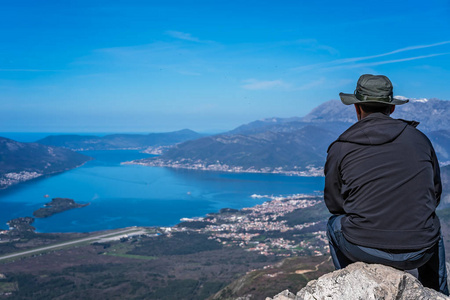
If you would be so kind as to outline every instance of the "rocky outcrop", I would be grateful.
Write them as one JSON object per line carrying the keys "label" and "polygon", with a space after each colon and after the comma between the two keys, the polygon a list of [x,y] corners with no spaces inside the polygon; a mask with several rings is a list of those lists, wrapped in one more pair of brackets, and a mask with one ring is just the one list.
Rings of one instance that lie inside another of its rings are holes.
{"label": "rocky outcrop", "polygon": [[323,275],[319,279],[311,281],[301,290],[295,295],[287,290],[283,291],[272,298],[266,298],[266,300],[316,300],[320,299],[335,300],[339,300],[343,299],[350,300],[354,299],[375,300],[388,299],[397,300],[435,299],[437,300],[450,298],[440,293],[428,288],[423,287],[419,281],[411,274],[387,266],[381,265],[358,262],[348,266],[347,268],[339,270]]}

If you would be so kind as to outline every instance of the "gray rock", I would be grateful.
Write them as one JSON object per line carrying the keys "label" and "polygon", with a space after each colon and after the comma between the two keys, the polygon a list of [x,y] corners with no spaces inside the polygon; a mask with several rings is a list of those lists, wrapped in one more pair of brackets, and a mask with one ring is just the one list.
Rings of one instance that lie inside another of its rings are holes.
{"label": "gray rock", "polygon": [[[280,300],[291,300],[296,299],[296,295],[292,293],[288,290],[284,290],[284,291],[276,295],[273,299]],[[267,297],[266,300],[271,300],[272,298]]]}
{"label": "gray rock", "polygon": [[357,262],[343,269],[326,274],[315,280],[309,282],[306,287],[299,291],[295,297],[288,291],[284,291],[273,298],[273,300],[285,300],[289,299],[298,300],[317,300],[321,299],[332,300],[339,300],[343,299],[350,300],[356,299],[361,300],[400,300],[435,299],[437,300],[450,298],[440,293],[428,288],[423,287],[419,281],[411,274],[387,266],[376,264],[369,264]]}

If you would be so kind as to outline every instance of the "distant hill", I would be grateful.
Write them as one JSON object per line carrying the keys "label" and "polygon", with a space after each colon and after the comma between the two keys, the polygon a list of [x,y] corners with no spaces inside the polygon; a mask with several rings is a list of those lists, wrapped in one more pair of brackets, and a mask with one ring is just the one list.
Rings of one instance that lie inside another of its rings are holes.
{"label": "distant hill", "polygon": [[450,165],[448,165],[441,168],[441,176],[443,188],[441,203],[446,204],[450,204]]}
{"label": "distant hill", "polygon": [[[354,106],[344,106],[340,101],[332,100],[318,106],[303,118],[296,117],[290,118],[270,118],[252,122],[225,133],[193,140],[179,144],[166,152],[160,157],[141,160],[136,163],[154,166],[164,166],[208,170],[244,172],[273,172],[302,175],[322,175],[317,169],[322,167],[326,158],[326,152],[328,145],[350,126],[357,121]],[[421,122],[418,128],[427,134],[434,145],[438,156],[441,162],[450,163],[450,109],[450,101],[434,99],[427,100],[423,99],[417,100],[412,99],[408,104],[397,107],[392,117],[410,120],[415,120]]]}
{"label": "distant hill", "polygon": [[225,134],[241,134],[246,133],[246,134],[262,132],[267,131],[269,128],[273,131],[286,131],[287,128],[291,128],[291,131],[297,129],[304,127],[308,123],[301,122],[301,118],[295,117],[291,118],[270,118],[259,120],[246,124],[240,126],[235,129],[228,132]]}
{"label": "distant hill", "polygon": [[[208,137],[186,142],[169,150],[163,155],[164,159],[175,161],[181,158],[187,158],[193,163],[197,161],[201,161],[207,164],[213,164],[219,161],[223,164],[237,166],[241,166],[246,169],[252,167],[257,169],[264,168],[270,168],[272,169],[280,167],[288,170],[296,170],[298,166],[316,165],[321,163],[326,156],[326,152],[319,150],[327,147],[330,142],[336,137],[329,132],[318,127],[309,125],[297,130],[290,132],[278,132],[268,131],[251,134],[219,135]],[[301,151],[301,155],[297,154]]]}
{"label": "distant hill", "polygon": [[429,132],[441,130],[450,130],[450,120],[449,116],[450,108],[450,101],[435,99],[421,99],[419,100],[412,100],[408,103],[404,105],[398,106],[393,115],[396,118],[415,120],[420,122],[419,129],[425,132]]}
{"label": "distant hill", "polygon": [[0,137],[0,188],[5,188],[14,184],[41,176],[64,171],[77,167],[90,160],[90,157],[77,153],[67,149],[42,145],[35,143],[22,143],[6,138]]}
{"label": "distant hill", "polygon": [[74,150],[113,150],[132,149],[143,150],[149,147],[164,146],[175,144],[189,140],[200,138],[202,135],[191,130],[186,129],[178,131],[165,133],[135,134],[115,134],[103,136],[81,135],[54,135],[46,137],[35,142],[41,144],[62,147]]}

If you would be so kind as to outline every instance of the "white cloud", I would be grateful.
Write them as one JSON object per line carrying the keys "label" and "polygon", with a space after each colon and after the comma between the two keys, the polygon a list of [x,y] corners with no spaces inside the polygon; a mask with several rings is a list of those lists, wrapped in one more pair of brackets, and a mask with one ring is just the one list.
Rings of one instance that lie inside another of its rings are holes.
{"label": "white cloud", "polygon": [[185,40],[190,41],[196,42],[200,42],[200,41],[197,37],[193,37],[190,33],[186,33],[177,31],[166,31],[166,35],[167,34],[177,39]]}
{"label": "white cloud", "polygon": [[250,90],[267,90],[277,88],[288,88],[289,84],[285,83],[283,80],[279,80],[265,81],[253,79],[250,79],[242,81],[246,84],[242,85],[242,88]]}

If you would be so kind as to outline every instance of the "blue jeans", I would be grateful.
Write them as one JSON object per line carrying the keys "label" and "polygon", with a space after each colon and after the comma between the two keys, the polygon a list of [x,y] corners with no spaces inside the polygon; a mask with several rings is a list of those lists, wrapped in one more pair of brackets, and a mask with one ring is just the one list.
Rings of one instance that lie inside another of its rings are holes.
{"label": "blue jeans", "polygon": [[404,270],[418,269],[418,280],[425,286],[441,292],[446,295],[449,295],[447,280],[447,275],[445,261],[445,250],[442,236],[434,246],[421,250],[408,252],[384,250],[360,246],[352,243],[345,239],[342,233],[341,224],[341,220],[344,215],[338,216],[334,215],[330,217],[327,226],[327,234],[329,241],[331,255],[336,269],[344,268],[351,263],[359,261],[369,263],[381,264]]}

